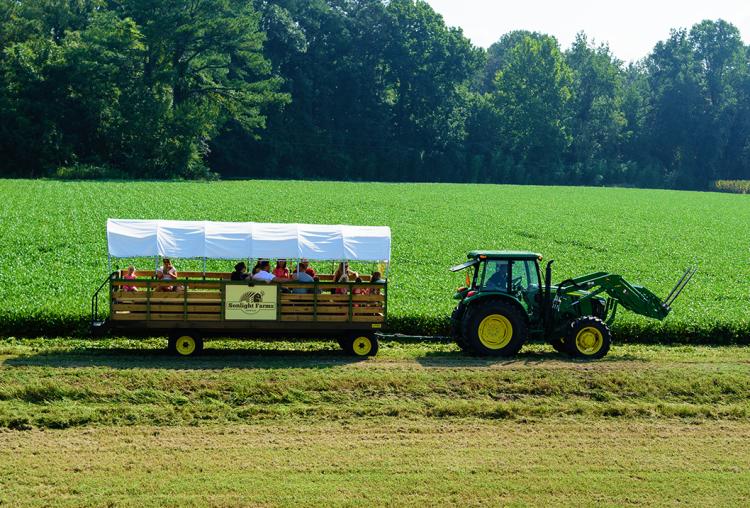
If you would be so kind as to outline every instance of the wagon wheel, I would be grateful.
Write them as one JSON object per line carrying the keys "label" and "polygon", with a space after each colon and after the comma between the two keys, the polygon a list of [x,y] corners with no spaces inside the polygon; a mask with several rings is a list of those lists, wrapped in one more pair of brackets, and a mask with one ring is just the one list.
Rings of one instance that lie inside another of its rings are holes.
{"label": "wagon wheel", "polygon": [[168,350],[181,356],[192,356],[200,353],[203,349],[203,341],[201,337],[194,333],[186,333],[182,334],[176,334],[169,337]]}
{"label": "wagon wheel", "polygon": [[379,347],[379,343],[377,337],[371,333],[355,333],[348,337],[345,342],[345,351],[350,354],[359,357],[375,356],[377,354]]}

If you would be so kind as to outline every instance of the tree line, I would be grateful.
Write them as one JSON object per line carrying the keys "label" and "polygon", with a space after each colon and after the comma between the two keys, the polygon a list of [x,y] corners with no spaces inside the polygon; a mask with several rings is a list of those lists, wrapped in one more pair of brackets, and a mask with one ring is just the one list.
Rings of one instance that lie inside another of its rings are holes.
{"label": "tree line", "polygon": [[641,61],[625,65],[608,48],[579,33],[570,48],[562,48],[554,36],[522,30],[505,34],[487,50],[473,46],[460,29],[450,27],[425,1],[405,0],[0,0],[0,176],[10,177],[173,178],[235,177],[637,186],[706,189],[712,181],[750,179],[750,54],[736,27],[723,20],[706,20],[688,29],[675,29]]}

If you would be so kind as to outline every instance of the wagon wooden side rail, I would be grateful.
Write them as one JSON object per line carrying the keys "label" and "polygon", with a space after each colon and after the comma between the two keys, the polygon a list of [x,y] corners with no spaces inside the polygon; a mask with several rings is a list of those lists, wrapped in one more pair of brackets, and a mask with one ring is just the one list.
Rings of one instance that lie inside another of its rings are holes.
{"label": "wagon wooden side rail", "polygon": [[[116,273],[109,279],[109,320],[115,328],[122,327],[166,328],[170,325],[180,325],[204,323],[198,327],[215,324],[218,329],[231,323],[232,330],[237,330],[237,323],[243,323],[246,328],[256,330],[277,328],[280,324],[319,325],[342,325],[373,328],[381,328],[387,317],[387,283],[336,283],[323,281],[312,283],[289,282],[268,284],[254,281],[232,281],[224,279],[193,279],[187,278],[167,281],[152,279],[130,280],[119,278]],[[228,305],[227,292],[230,287],[247,288],[246,295],[258,289],[274,293],[275,313],[274,319],[256,320],[249,312],[247,318],[231,319],[227,314]]]}

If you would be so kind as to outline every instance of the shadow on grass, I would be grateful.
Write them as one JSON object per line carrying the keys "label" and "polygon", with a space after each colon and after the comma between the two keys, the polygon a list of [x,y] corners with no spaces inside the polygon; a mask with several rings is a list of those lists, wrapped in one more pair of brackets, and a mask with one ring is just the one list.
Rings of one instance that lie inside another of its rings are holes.
{"label": "shadow on grass", "polygon": [[218,349],[208,348],[195,357],[180,357],[166,350],[118,348],[103,349],[99,348],[81,348],[67,351],[49,351],[9,358],[2,363],[6,366],[21,367],[31,366],[60,368],[105,367],[117,369],[134,369],[213,370],[229,368],[234,369],[287,369],[291,368],[322,369],[351,364],[367,360],[350,356],[341,350],[314,350],[234,349]]}
{"label": "shadow on grass", "polygon": [[[367,361],[367,359],[353,357],[338,348],[308,350],[302,349],[298,350],[262,348],[209,348],[194,357],[180,357],[164,349],[100,348],[79,348],[62,351],[45,351],[6,359],[1,365],[12,367],[42,367],[65,368],[100,367],[119,369],[213,370],[231,369],[323,369],[354,364]],[[501,366],[540,367],[554,363],[561,363],[584,366],[613,362],[645,362],[646,360],[628,355],[611,356],[595,361],[585,361],[552,351],[538,352],[523,352],[511,358],[491,358],[472,356],[459,351],[428,352],[413,359],[423,367],[469,368]]]}
{"label": "shadow on grass", "polygon": [[428,352],[423,356],[415,359],[422,367],[466,367],[519,366],[537,366],[542,367],[553,362],[562,363],[584,367],[590,365],[604,364],[616,362],[648,363],[646,359],[631,354],[617,355],[612,355],[596,360],[588,360],[571,357],[565,354],[551,350],[542,352],[535,351],[523,352],[511,357],[479,357],[458,351],[442,352]]}

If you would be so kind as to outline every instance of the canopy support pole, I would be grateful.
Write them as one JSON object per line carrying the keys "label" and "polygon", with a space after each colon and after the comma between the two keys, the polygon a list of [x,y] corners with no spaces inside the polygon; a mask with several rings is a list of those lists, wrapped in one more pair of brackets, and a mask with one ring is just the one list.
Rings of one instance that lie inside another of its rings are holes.
{"label": "canopy support pole", "polygon": [[108,253],[108,274],[111,274],[112,272],[111,258],[111,254]]}
{"label": "canopy support pole", "polygon": [[206,275],[206,257],[203,257],[203,278],[205,281]]}
{"label": "canopy support pole", "polygon": [[159,255],[155,256],[155,267],[154,274],[155,272],[155,275],[158,270],[158,256]]}

